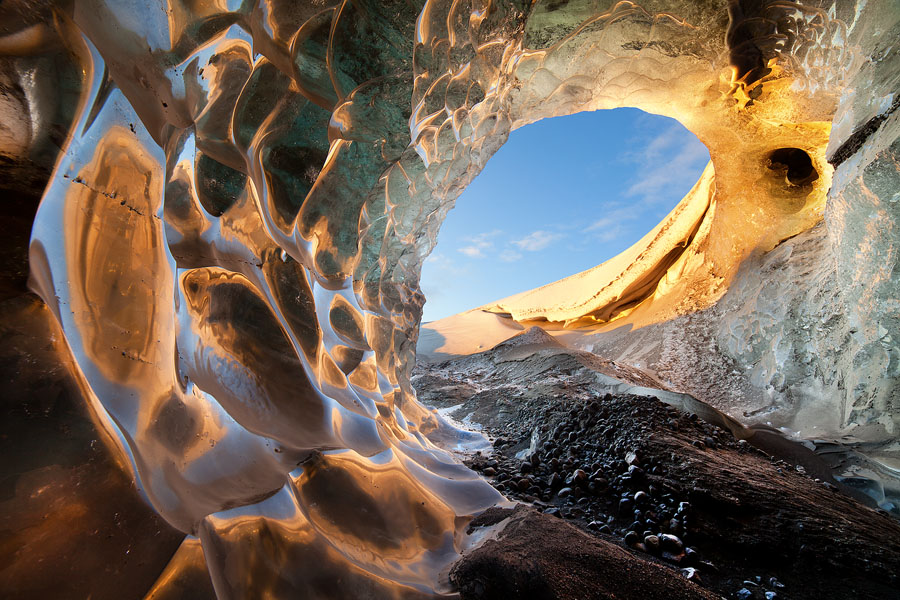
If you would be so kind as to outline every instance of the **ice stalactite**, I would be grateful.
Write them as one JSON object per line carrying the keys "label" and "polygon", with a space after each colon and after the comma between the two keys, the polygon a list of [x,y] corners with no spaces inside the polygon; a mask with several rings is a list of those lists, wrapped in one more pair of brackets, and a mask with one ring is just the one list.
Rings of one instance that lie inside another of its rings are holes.
{"label": "ice stalactite", "polygon": [[[627,105],[676,118],[708,145],[713,163],[689,197],[620,264],[601,266],[569,305],[524,301],[500,308],[518,318],[602,323],[641,307],[659,320],[707,308],[725,293],[745,260],[825,221],[830,243],[822,247],[849,313],[852,358],[838,357],[831,366],[842,383],[843,426],[868,418],[892,436],[896,422],[896,262],[897,118],[897,10],[888,3],[686,2],[527,2],[516,0],[169,2],[164,4],[75,0],[35,13],[24,0],[0,42],[3,58],[2,153],[56,164],[34,224],[30,256],[33,286],[57,317],[89,404],[155,511],[190,536],[170,567],[197,564],[197,538],[218,596],[287,595],[415,597],[447,593],[446,570],[465,545],[465,518],[503,499],[486,482],[453,460],[446,448],[479,444],[478,438],[453,429],[417,402],[409,382],[423,300],[418,273],[454,200],[514,128],[545,117]],[[64,149],[54,157],[52,134]]]}

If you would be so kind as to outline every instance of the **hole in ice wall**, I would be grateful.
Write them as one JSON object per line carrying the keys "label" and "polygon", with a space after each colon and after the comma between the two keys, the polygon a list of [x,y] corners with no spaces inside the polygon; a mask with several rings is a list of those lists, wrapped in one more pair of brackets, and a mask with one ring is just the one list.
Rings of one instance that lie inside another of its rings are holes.
{"label": "hole in ice wall", "polygon": [[423,266],[421,286],[426,297],[423,322],[434,321],[560,279],[595,266],[625,250],[658,224],[694,186],[710,158],[706,147],[676,120],[629,108],[582,113],[543,120],[515,131],[458,199],[442,225],[437,245]]}
{"label": "hole in ice wall", "polygon": [[769,168],[776,172],[777,176],[784,177],[788,185],[801,186],[809,184],[818,179],[818,173],[813,165],[812,160],[808,153],[798,148],[781,148],[772,152],[769,157]]}

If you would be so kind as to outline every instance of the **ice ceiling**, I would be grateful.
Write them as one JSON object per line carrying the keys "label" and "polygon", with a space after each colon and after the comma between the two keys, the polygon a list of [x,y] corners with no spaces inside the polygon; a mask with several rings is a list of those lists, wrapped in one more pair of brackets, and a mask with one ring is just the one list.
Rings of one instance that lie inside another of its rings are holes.
{"label": "ice ceiling", "polygon": [[[417,277],[447,209],[513,129],[544,117],[628,105],[677,119],[710,148],[711,164],[686,200],[630,254],[596,272],[587,292],[562,302],[527,299],[501,309],[520,320],[542,319],[578,325],[602,323],[645,306],[658,321],[706,308],[724,297],[735,306],[722,319],[719,343],[737,363],[765,365],[757,383],[764,388],[800,378],[819,394],[797,406],[815,420],[883,442],[897,438],[900,356],[897,300],[900,204],[900,96],[900,10],[894,2],[684,1],[364,0],[70,1],[49,9],[14,2],[0,43],[7,89],[0,99],[0,151],[9,156],[46,155],[56,165],[35,221],[30,253],[33,286],[57,317],[92,409],[154,509],[189,537],[156,587],[163,589],[182,565],[203,557],[219,597],[292,596],[413,598],[448,592],[444,574],[464,543],[464,518],[501,500],[499,493],[440,448],[471,442],[417,403],[409,381],[423,299]],[[792,265],[789,281],[766,282],[759,256]],[[808,253],[767,253],[795,235],[815,238]]]}

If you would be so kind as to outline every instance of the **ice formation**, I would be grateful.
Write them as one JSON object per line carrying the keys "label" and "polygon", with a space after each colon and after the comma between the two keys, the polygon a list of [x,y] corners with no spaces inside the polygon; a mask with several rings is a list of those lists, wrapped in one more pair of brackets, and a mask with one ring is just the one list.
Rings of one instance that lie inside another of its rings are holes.
{"label": "ice formation", "polygon": [[[695,188],[662,224],[624,256],[583,275],[565,298],[540,291],[498,308],[521,320],[543,319],[578,325],[601,323],[642,310],[648,321],[670,320],[712,307],[723,295],[736,306],[713,329],[729,359],[758,367],[757,385],[779,387],[801,380],[820,395],[796,404],[837,432],[864,425],[869,439],[893,440],[900,422],[896,381],[900,366],[897,293],[899,154],[900,9],[892,1],[782,1],[427,0],[73,1],[50,7],[10,2],[0,47],[6,93],[0,97],[0,151],[9,156],[38,155],[56,164],[34,224],[30,255],[33,287],[56,314],[91,408],[154,510],[189,536],[155,589],[159,593],[202,554],[219,597],[425,597],[449,592],[444,574],[465,543],[464,518],[501,500],[499,494],[444,450],[474,442],[417,403],[409,381],[422,304],[417,275],[454,200],[514,128],[545,117],[628,105],[677,119],[708,145],[712,162]],[[802,262],[782,244],[789,238],[814,240]],[[795,265],[766,280],[764,261]]]}

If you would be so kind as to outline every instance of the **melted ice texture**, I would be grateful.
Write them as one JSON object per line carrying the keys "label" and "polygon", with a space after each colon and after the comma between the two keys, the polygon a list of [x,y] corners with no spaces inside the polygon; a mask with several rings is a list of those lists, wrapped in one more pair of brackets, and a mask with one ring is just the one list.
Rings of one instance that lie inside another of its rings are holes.
{"label": "melted ice texture", "polygon": [[[796,427],[891,443],[900,424],[897,280],[900,171],[897,106],[899,17],[891,2],[759,2],[759,12],[747,16],[722,1],[703,12],[694,1],[574,2],[344,0],[168,1],[75,0],[73,12],[4,39],[0,51],[27,54],[54,27],[76,69],[74,116],[36,219],[30,253],[33,284],[60,323],[94,414],[113,438],[147,500],[170,524],[198,537],[217,593],[223,597],[260,597],[314,589],[319,596],[408,598],[447,593],[446,570],[465,546],[465,518],[504,499],[445,450],[481,444],[479,436],[457,430],[418,403],[409,382],[423,300],[417,277],[447,211],[511,130],[541,118],[626,105],[676,118],[709,147],[711,163],[695,187],[664,221],[628,252],[568,281],[501,302],[492,309],[518,320],[545,320],[573,326],[597,326],[630,316],[644,323],[666,322],[708,309],[724,298],[735,305],[709,327],[722,352],[699,354],[700,367],[721,355],[754,372],[754,386],[789,408]],[[28,107],[0,104],[4,114],[25,110],[30,120],[0,129],[3,152],[18,153],[54,123],[40,103],[56,91],[23,69]],[[818,177],[798,185],[770,156],[782,147],[807,153]],[[799,252],[784,251],[783,239],[814,239]],[[861,148],[847,143],[868,124],[875,123]],[[778,246],[781,252],[754,270],[745,266]]]}

